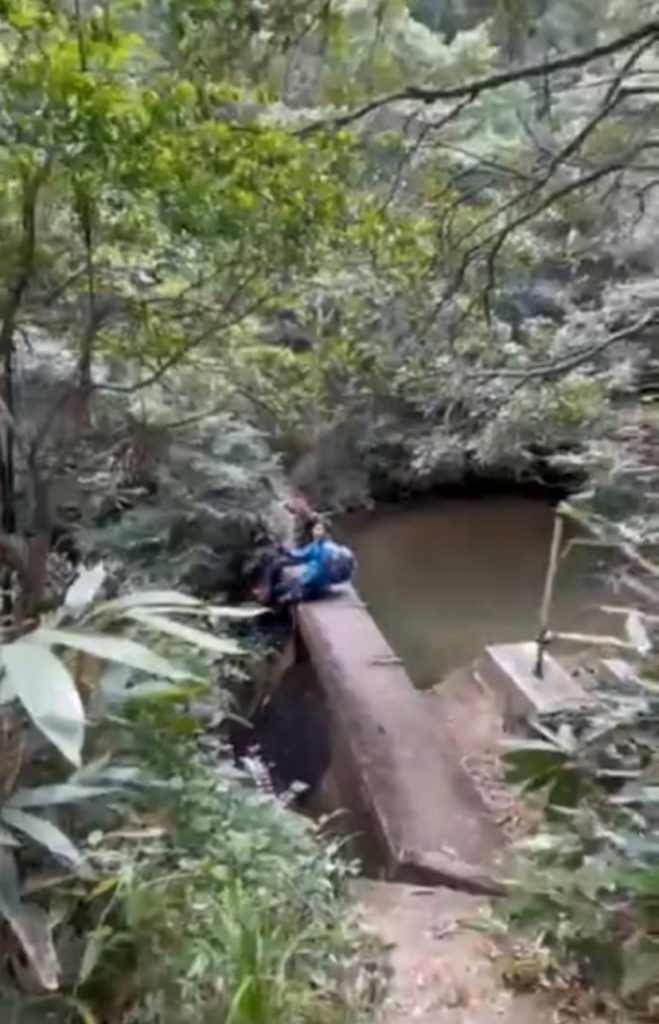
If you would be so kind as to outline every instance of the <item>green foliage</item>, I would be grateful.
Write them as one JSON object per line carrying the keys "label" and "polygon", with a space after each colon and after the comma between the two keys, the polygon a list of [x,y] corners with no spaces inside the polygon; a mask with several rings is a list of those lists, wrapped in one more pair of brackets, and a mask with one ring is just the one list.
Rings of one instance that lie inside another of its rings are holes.
{"label": "green foliage", "polygon": [[576,962],[586,980],[612,1000],[619,998],[643,1010],[656,992],[659,947],[656,943],[659,847],[656,841],[656,776],[659,741],[656,734],[657,702],[650,696],[633,700],[604,695],[600,713],[541,722],[541,740],[515,742],[508,755],[511,781],[543,794],[549,816],[544,830],[520,844],[521,865],[517,885],[501,910],[511,925],[533,935],[539,932],[554,971],[560,972]]}
{"label": "green foliage", "polygon": [[[120,635],[136,625],[143,631],[172,636],[187,645],[210,650],[216,657],[239,652],[236,644],[211,632],[179,622],[177,617],[203,616],[206,621],[233,615],[231,610],[206,608],[199,602],[174,591],[135,594],[100,603],[96,599],[105,574],[92,569],[76,579],[54,624],[45,623],[20,638],[2,645],[2,716],[3,724],[0,826],[2,893],[0,909],[41,989],[56,990],[61,980],[61,964],[52,940],[50,919],[41,907],[22,896],[39,863],[33,852],[35,847],[65,869],[64,880],[69,876],[90,880],[90,864],[81,849],[62,828],[58,816],[61,810],[117,794],[140,775],[133,767],[112,767],[107,756],[82,764],[88,710],[84,707],[98,697],[107,699],[109,682],[120,668],[125,683],[147,676],[178,681],[189,679],[193,672],[173,664],[137,640]],[[76,769],[72,775],[64,775],[63,760]],[[139,686],[128,691],[134,699],[139,693]],[[61,755],[53,761],[52,747]],[[24,876],[19,883],[19,863]]]}
{"label": "green foliage", "polygon": [[[203,720],[220,721],[228,698],[204,681],[219,662],[245,654],[244,648],[219,630],[222,624],[249,622],[260,610],[211,605],[172,589],[132,592],[100,600],[107,573],[99,566],[81,573],[69,589],[64,604],[32,632],[3,646],[3,737],[19,740],[3,746],[0,816],[0,913],[13,938],[2,950],[19,968],[18,951],[28,966],[20,968],[15,995],[1,998],[17,1022],[45,1024],[56,1014],[95,1023],[109,1014],[122,1024],[217,1021],[251,1024],[300,1021],[350,1024],[376,997],[378,972],[365,938],[347,913],[345,882],[355,870],[310,822],[292,815],[283,804],[250,788],[250,781],[237,772],[215,734],[202,735]],[[42,882],[43,867],[54,862],[61,867]],[[23,715],[28,717],[30,747],[19,726]],[[71,775],[62,767],[65,758],[77,769]],[[157,652],[142,642],[143,634],[157,645]]]}
{"label": "green foliage", "polygon": [[[222,1021],[246,1024],[274,1024],[278,1021],[351,1022],[372,997],[368,956],[344,901],[344,882],[352,872],[335,846],[320,840],[312,824],[292,815],[273,799],[241,787],[221,765],[201,762],[194,741],[182,738],[176,714],[158,716],[160,748],[153,766],[162,771],[163,737],[168,749],[168,786],[161,791],[159,817],[167,822],[165,834],[150,843],[146,834],[139,859],[126,863],[116,876],[110,903],[93,940],[98,967],[85,976],[78,995],[90,1008],[101,1007],[118,986],[129,993],[125,1022]],[[151,732],[150,712],[145,711],[135,720],[133,741],[145,752],[143,737]]]}
{"label": "green foliage", "polygon": [[[659,688],[656,684],[656,619],[641,606],[611,610],[625,622],[629,653],[623,665],[628,682],[606,682],[602,668],[596,670],[591,706],[581,711],[558,712],[531,723],[531,735],[507,743],[508,779],[545,810],[544,826],[519,844],[519,862],[511,890],[500,911],[508,926],[523,933],[544,953],[544,970],[553,979],[573,976],[593,987],[613,1011],[624,1006],[642,1019],[654,1011],[659,973],[659,844],[657,840],[659,821]],[[634,543],[653,535],[653,517],[635,507],[623,515],[620,501],[616,521],[591,508],[603,508],[604,488],[600,487],[582,498],[579,512],[567,509],[601,543],[625,551],[632,572],[653,563],[644,560]],[[610,479],[607,505],[617,489]],[[628,588],[635,590],[633,574]],[[653,589],[644,587],[646,599]]]}
{"label": "green foliage", "polygon": [[[651,194],[650,157],[642,147],[652,128],[653,100],[631,95],[653,64],[642,52],[626,71],[629,91],[608,111],[606,89],[627,51],[569,74],[478,90],[463,101],[392,102],[343,126],[344,106],[402,85],[446,86],[498,72],[507,60],[535,60],[637,24],[626,4],[452,3],[435,18],[423,5],[363,1],[314,4],[171,1],[162,6],[111,3],[99,11],[8,0],[3,9],[0,162],[3,281],[11,331],[45,329],[73,354],[72,369],[81,386],[96,379],[139,418],[158,418],[174,392],[187,389],[262,429],[288,457],[306,451],[323,424],[349,420],[379,443],[361,445],[362,460],[414,485],[441,477],[445,448],[463,448],[466,467],[510,474],[515,462],[534,473],[538,455],[574,446],[602,424],[616,359],[590,357],[584,339],[602,337],[620,314],[629,320],[646,302],[635,292],[609,294],[584,266],[584,256],[603,257],[630,231],[636,197]],[[307,357],[262,342],[264,321],[293,306],[316,332],[318,344]],[[634,159],[614,207],[608,206],[608,180],[572,190],[570,174],[620,158]],[[67,417],[57,412],[52,429],[39,437],[43,461],[60,460]],[[562,308],[547,318],[532,295],[550,282]],[[573,267],[569,282],[551,283],[555,264]]]}
{"label": "green foliage", "polygon": [[[160,393],[149,410],[157,434],[152,450],[146,452],[147,481],[153,486],[151,495],[134,494],[136,481],[124,472],[119,472],[108,514],[95,504],[89,517],[97,521],[93,527],[80,532],[85,547],[100,557],[111,559],[133,578],[149,585],[186,585],[213,598],[236,587],[249,565],[265,526],[273,496],[270,480],[279,467],[262,434],[234,418],[216,412],[203,416],[204,407],[221,406],[231,398],[222,391],[223,381],[184,378],[182,391]],[[175,434],[159,424],[173,421],[189,425]],[[132,440],[129,433],[127,462],[130,469]],[[164,458],[158,439],[165,437],[166,453]],[[113,414],[108,429],[112,429],[117,417]],[[124,495],[128,509],[121,508]],[[139,431],[135,443],[139,448]]]}

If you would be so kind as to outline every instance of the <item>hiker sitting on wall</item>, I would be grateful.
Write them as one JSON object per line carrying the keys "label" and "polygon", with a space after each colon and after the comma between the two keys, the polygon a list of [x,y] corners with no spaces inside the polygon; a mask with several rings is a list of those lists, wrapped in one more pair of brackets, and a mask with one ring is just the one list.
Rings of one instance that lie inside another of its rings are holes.
{"label": "hiker sitting on wall", "polygon": [[313,524],[311,542],[302,547],[283,549],[281,555],[271,561],[264,571],[264,579],[259,591],[259,597],[266,603],[273,603],[280,606],[323,598],[331,592],[333,586],[350,582],[355,566],[354,554],[347,548],[337,544],[329,538],[327,528],[320,520]]}

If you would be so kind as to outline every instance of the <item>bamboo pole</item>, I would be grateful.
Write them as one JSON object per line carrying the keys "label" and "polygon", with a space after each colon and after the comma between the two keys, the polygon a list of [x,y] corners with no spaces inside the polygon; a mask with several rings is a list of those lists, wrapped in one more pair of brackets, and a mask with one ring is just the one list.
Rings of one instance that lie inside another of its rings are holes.
{"label": "bamboo pole", "polygon": [[564,521],[561,511],[557,510],[554,518],[553,533],[540,613],[540,628],[537,642],[538,646],[535,673],[538,678],[543,678],[543,657],[549,641],[549,623],[554,592],[556,576],[560,559],[564,528]]}

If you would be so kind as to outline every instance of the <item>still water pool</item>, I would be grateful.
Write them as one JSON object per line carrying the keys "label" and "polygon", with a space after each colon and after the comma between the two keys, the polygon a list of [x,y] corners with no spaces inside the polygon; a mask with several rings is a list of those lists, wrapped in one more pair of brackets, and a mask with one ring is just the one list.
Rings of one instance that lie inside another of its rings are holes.
{"label": "still water pool", "polygon": [[[450,670],[472,661],[488,643],[535,639],[552,531],[553,511],[547,503],[523,498],[483,498],[471,500],[435,500],[376,510],[373,514],[350,516],[340,524],[339,534],[354,548],[359,564],[357,586],[384,634],[405,663],[415,684],[423,689],[440,681]],[[611,630],[611,619],[604,620],[597,605],[607,598],[603,566],[589,549],[575,549],[561,562],[551,627],[576,632]]]}

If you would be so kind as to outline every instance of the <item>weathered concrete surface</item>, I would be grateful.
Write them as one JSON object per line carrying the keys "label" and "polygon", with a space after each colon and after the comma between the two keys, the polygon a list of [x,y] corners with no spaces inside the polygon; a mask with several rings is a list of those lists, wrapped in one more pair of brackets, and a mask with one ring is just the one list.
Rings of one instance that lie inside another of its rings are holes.
{"label": "weathered concrete surface", "polygon": [[350,588],[331,599],[302,605],[297,612],[297,627],[324,691],[332,720],[333,756],[328,778],[333,788],[331,804],[345,807],[376,840],[387,879],[431,883],[474,892],[492,892],[498,889],[492,880],[503,839],[484,803],[451,750],[437,742],[436,722],[422,694],[415,690],[400,660],[395,656],[356,592]]}
{"label": "weathered concrete surface", "polygon": [[[355,897],[362,910],[363,919],[389,947],[392,973],[389,997],[377,1024],[552,1024],[561,1019],[556,1005],[548,994],[515,994],[505,987],[500,976],[499,958],[501,951],[494,939],[468,926],[487,907],[487,900],[461,893],[360,880],[354,886]],[[596,1024],[586,1011],[573,1018],[589,1024]]]}
{"label": "weathered concrete surface", "polygon": [[543,674],[541,679],[536,674],[537,645],[531,642],[489,646],[476,666],[476,674],[482,685],[494,695],[507,729],[513,729],[530,716],[572,707],[581,707],[590,702],[588,695],[575,679],[552,657],[546,653],[543,659]]}

